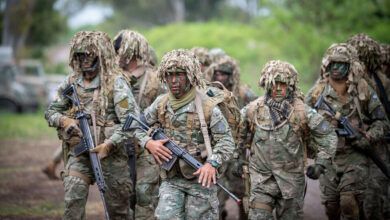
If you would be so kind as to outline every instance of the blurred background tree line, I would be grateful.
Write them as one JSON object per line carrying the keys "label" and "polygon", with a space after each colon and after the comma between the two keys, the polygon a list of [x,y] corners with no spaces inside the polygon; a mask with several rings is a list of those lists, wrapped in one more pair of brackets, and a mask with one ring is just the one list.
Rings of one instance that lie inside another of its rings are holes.
{"label": "blurred background tree line", "polygon": [[[218,0],[59,0],[2,0],[0,4],[0,25],[2,29],[1,41],[3,45],[13,46],[17,58],[31,57],[41,59],[47,71],[68,74],[66,59],[59,64],[51,60],[48,51],[59,46],[68,44],[74,34],[81,30],[101,30],[107,32],[112,38],[119,30],[127,28],[136,30],[144,34],[155,49],[160,60],[164,53],[177,48],[191,48],[196,45],[209,48],[220,47],[230,55],[239,60],[242,74],[241,79],[252,86],[259,93],[256,83],[262,66],[270,59],[280,59],[293,63],[300,74],[301,87],[306,92],[317,77],[321,59],[327,48],[333,43],[346,41],[353,34],[365,32],[382,43],[390,43],[390,1],[382,0]],[[69,18],[76,15],[89,5],[97,5],[111,9],[112,13],[99,24],[69,27]]]}

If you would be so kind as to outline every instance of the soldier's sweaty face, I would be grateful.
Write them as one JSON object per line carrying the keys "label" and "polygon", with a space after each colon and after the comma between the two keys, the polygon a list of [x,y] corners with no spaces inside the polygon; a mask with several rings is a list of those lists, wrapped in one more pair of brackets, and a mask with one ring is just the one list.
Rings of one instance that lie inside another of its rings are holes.
{"label": "soldier's sweaty face", "polygon": [[189,80],[185,72],[170,72],[172,73],[168,73],[167,77],[168,83],[169,88],[171,92],[176,98],[180,98],[184,96],[191,87],[190,81]]}
{"label": "soldier's sweaty face", "polygon": [[229,78],[232,76],[230,74],[219,71],[216,71],[214,75],[214,80],[221,82],[225,87],[228,87],[229,82]]}
{"label": "soldier's sweaty face", "polygon": [[272,86],[272,98],[276,100],[277,101],[283,101],[281,100],[285,99],[287,92],[287,84],[285,82],[281,82],[277,81],[275,83],[277,84]]}

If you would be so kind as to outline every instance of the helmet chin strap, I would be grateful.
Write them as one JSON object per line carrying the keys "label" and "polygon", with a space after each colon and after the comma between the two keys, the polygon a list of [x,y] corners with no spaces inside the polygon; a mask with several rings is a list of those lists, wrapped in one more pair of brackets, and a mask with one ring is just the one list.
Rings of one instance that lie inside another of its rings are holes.
{"label": "helmet chin strap", "polygon": [[96,70],[99,65],[99,61],[98,57],[96,57],[93,62],[93,65],[90,67],[86,68],[82,67],[82,71],[87,71],[91,72],[96,71]]}

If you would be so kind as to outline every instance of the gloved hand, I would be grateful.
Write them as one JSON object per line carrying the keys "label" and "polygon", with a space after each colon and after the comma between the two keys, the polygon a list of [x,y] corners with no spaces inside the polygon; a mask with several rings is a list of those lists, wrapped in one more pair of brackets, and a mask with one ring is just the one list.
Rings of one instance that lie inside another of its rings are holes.
{"label": "gloved hand", "polygon": [[104,143],[101,144],[97,146],[89,152],[96,153],[98,153],[98,156],[100,160],[106,157],[107,157],[108,154],[113,146],[113,143],[109,140],[105,140]]}
{"label": "gloved hand", "polygon": [[316,164],[312,164],[314,165],[309,165],[307,169],[306,174],[310,179],[317,180],[320,176],[320,175],[324,173],[324,167],[322,165]]}
{"label": "gloved hand", "polygon": [[248,162],[244,160],[236,159],[233,161],[232,168],[232,173],[233,175],[241,178],[244,173],[243,167],[244,165],[248,165]]}
{"label": "gloved hand", "polygon": [[72,136],[72,135],[76,135],[80,137],[82,137],[82,133],[78,126],[79,122],[78,120],[75,120],[71,118],[64,116],[60,119],[61,128],[62,127],[63,127],[66,133]]}
{"label": "gloved hand", "polygon": [[360,136],[354,139],[351,143],[351,145],[360,149],[365,150],[369,148],[371,144],[369,139],[371,138],[368,136],[366,137],[362,135],[360,135]]}

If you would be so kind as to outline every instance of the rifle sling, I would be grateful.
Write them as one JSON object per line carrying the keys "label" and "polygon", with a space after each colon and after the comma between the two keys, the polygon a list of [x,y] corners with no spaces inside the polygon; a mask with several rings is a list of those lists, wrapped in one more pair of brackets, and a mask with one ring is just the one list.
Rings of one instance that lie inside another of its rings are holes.
{"label": "rifle sling", "polygon": [[374,71],[372,74],[375,81],[378,87],[380,93],[380,97],[386,112],[388,117],[390,118],[390,108],[387,95],[386,93],[383,85],[377,74]]}

